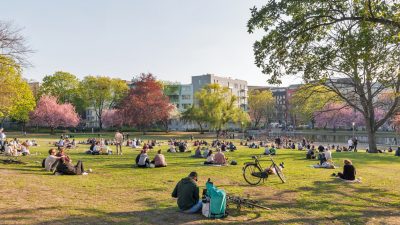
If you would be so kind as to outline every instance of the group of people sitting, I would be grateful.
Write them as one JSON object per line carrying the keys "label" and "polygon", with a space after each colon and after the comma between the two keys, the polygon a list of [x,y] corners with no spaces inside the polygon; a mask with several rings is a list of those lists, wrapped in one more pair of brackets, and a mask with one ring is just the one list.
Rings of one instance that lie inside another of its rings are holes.
{"label": "group of people sitting", "polygon": [[265,146],[264,153],[262,154],[267,155],[276,155],[276,153],[277,153],[274,145],[270,145],[272,146],[270,148],[268,144]]}
{"label": "group of people sitting", "polygon": [[71,141],[67,136],[66,138],[62,138],[58,141],[54,143],[54,146],[57,147],[70,149],[75,148],[77,147],[75,139],[74,139]]}
{"label": "group of people sitting", "polygon": [[98,140],[100,141],[92,142],[88,151],[86,151],[87,154],[98,155],[108,155],[112,154],[112,150],[106,145],[105,144],[105,140],[103,139]]}
{"label": "group of people sitting", "polygon": [[150,159],[147,153],[148,151],[147,149],[143,149],[137,156],[135,161],[137,166],[137,167],[142,168],[162,167],[167,167],[167,163],[164,155],[163,155],[161,150],[158,150],[157,153],[152,161]]}
{"label": "group of people sitting", "polygon": [[[224,154],[220,148],[217,148],[217,152],[215,155],[212,150],[209,150],[207,154],[206,160],[204,163],[204,165],[227,165],[228,159]],[[208,150],[207,148],[206,150]]]}
{"label": "group of people sitting", "polygon": [[174,153],[179,152],[187,152],[188,150],[188,142],[186,141],[182,141],[170,140],[168,144],[169,144],[168,152]]}
{"label": "group of people sitting", "polygon": [[42,166],[46,171],[50,171],[54,173],[52,174],[59,175],[85,175],[89,174],[84,170],[83,162],[79,160],[76,165],[73,165],[72,162],[71,158],[65,153],[65,148],[59,148],[57,153],[56,148],[53,148],[49,150],[49,156],[43,160],[42,165]]}
{"label": "group of people sitting", "polygon": [[0,153],[3,153],[4,155],[11,156],[21,156],[19,155],[25,156],[30,155],[30,149],[28,149],[32,146],[37,146],[37,143],[33,140],[28,140],[21,142],[16,138],[14,138],[14,139],[10,141],[6,140],[1,141],[0,144]]}

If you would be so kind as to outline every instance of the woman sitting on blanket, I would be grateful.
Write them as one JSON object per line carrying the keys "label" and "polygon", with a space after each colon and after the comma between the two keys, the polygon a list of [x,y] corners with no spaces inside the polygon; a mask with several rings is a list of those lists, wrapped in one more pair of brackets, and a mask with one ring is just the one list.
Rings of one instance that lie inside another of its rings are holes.
{"label": "woman sitting on blanket", "polygon": [[[344,162],[343,173],[338,172],[337,177],[338,177],[345,180],[349,180],[351,181],[355,180],[356,172],[356,170],[354,166],[353,166],[351,161],[347,159],[345,159]],[[335,176],[337,175],[335,174],[334,174]]]}
{"label": "woman sitting on blanket", "polygon": [[206,161],[203,163],[206,165],[213,164],[214,162],[214,155],[212,150],[211,149],[208,153]]}

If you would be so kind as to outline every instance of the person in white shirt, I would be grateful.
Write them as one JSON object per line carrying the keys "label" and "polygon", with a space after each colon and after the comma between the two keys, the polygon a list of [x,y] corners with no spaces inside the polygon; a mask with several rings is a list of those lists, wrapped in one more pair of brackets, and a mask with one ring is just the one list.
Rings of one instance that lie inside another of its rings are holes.
{"label": "person in white shirt", "polygon": [[45,169],[46,171],[50,171],[52,167],[53,164],[59,159],[61,159],[61,157],[57,157],[56,154],[56,150],[54,149],[50,149],[49,151],[49,155],[45,160]]}
{"label": "person in white shirt", "polygon": [[331,162],[332,160],[332,155],[330,150],[326,148],[325,147],[325,151],[324,152],[326,161]]}
{"label": "person in white shirt", "polygon": [[207,156],[207,158],[205,162],[204,163],[205,165],[209,164],[213,164],[214,162],[214,155],[212,150],[210,150]]}
{"label": "person in white shirt", "polygon": [[348,150],[351,151],[353,147],[353,140],[350,138],[348,141]]}

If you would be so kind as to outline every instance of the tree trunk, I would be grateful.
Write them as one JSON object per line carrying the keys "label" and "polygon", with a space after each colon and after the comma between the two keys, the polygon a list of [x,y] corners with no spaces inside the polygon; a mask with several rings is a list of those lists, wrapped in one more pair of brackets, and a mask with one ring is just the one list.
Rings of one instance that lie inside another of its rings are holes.
{"label": "tree trunk", "polygon": [[54,135],[55,134],[54,129],[55,128],[51,127],[51,134]]}
{"label": "tree trunk", "polygon": [[376,132],[373,126],[373,125],[370,124],[369,120],[367,120],[366,128],[368,133],[368,142],[369,148],[368,146],[369,153],[377,153],[378,151],[377,152],[376,136]]}
{"label": "tree trunk", "polygon": [[201,123],[199,123],[200,130],[200,134],[204,134],[204,132],[203,127]]}

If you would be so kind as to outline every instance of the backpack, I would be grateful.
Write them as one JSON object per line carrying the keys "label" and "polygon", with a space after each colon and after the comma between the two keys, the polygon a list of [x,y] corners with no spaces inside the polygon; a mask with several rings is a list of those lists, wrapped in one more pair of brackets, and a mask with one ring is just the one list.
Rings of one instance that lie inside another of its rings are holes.
{"label": "backpack", "polygon": [[45,157],[42,161],[42,168],[45,168],[45,163],[46,159]]}
{"label": "backpack", "polygon": [[206,184],[206,190],[205,198],[203,198],[203,202],[202,213],[205,216],[209,218],[222,218],[226,216],[226,193],[225,191],[214,186],[213,183],[208,181]]}

